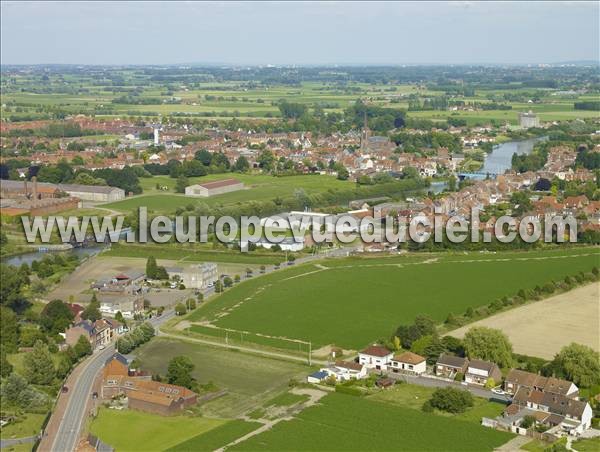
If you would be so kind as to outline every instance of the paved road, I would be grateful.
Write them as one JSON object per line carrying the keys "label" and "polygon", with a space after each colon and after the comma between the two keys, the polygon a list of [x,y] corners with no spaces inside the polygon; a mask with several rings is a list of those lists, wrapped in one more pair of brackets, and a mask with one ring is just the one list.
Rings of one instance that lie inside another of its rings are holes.
{"label": "paved road", "polygon": [[[115,351],[114,344],[102,350],[96,351],[88,360],[81,364],[84,367],[76,382],[69,389],[69,398],[68,403],[52,446],[52,451],[61,452],[69,452],[74,450],[77,444],[84,421],[87,416],[86,410],[87,404],[92,394],[92,389],[94,381],[106,361]],[[170,319],[174,316],[174,311],[170,310],[164,312],[162,316],[150,319],[149,321],[155,328],[158,334],[160,325]]]}
{"label": "paved road", "polygon": [[62,452],[73,451],[77,444],[83,422],[87,415],[86,410],[87,404],[91,395],[93,383],[98,373],[102,368],[106,360],[113,354],[115,350],[113,344],[103,350],[97,351],[88,360],[81,364],[84,368],[73,386],[69,388],[70,395],[66,409],[61,420],[60,425],[52,446],[52,451]]}

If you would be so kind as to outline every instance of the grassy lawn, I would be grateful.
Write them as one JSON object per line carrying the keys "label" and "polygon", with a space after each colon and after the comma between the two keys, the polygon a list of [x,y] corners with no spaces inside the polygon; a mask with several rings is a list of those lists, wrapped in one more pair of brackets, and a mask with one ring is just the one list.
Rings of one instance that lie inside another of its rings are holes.
{"label": "grassy lawn", "polygon": [[39,433],[46,416],[46,414],[25,413],[19,417],[19,420],[8,425],[0,429],[0,436],[2,439],[19,438],[23,438],[33,436]]}
{"label": "grassy lawn", "polygon": [[346,395],[332,393],[323,398],[320,403],[303,411],[293,421],[284,421],[277,424],[269,431],[253,437],[232,448],[236,450],[341,450],[398,450],[431,451],[468,450],[479,451],[492,450],[510,439],[513,435],[478,426],[472,423],[420,412],[415,410]]}
{"label": "grassy lawn", "polygon": [[[409,384],[396,384],[393,388],[375,393],[367,398],[375,401],[389,403],[398,406],[420,410],[424,402],[429,400],[436,388],[432,388]],[[489,417],[493,418],[501,414],[506,406],[500,403],[492,402],[480,397],[474,397],[474,406],[463,413],[455,415],[436,410],[435,413],[439,415],[472,422],[479,425],[482,417]]]}
{"label": "grassy lawn", "polygon": [[310,369],[301,365],[272,359],[249,355],[234,351],[178,341],[158,338],[140,348],[138,355],[144,369],[152,373],[165,374],[170,359],[175,356],[184,355],[190,358],[195,365],[194,376],[202,385],[212,381],[219,389],[224,389],[228,391],[226,395],[203,405],[201,411],[212,416],[232,417],[257,407],[287,389],[290,378],[304,378]]}
{"label": "grassy lawn", "polygon": [[[580,248],[571,250],[454,255],[436,255],[427,263],[422,263],[425,257],[355,258],[322,262],[326,269],[310,264],[295,267],[241,283],[195,311],[188,320],[214,319],[214,324],[219,327],[294,339],[311,340],[314,347],[330,344],[356,349],[376,339],[391,334],[399,324],[411,322],[417,315],[425,314],[440,322],[450,313],[461,314],[469,307],[479,307],[503,296],[513,296],[521,289],[528,289],[584,271],[589,271],[598,264],[599,251],[591,248]],[[227,315],[216,318],[220,312]]]}
{"label": "grassy lawn", "polygon": [[166,450],[170,452],[201,451],[213,451],[228,444],[236,439],[245,435],[260,427],[262,424],[255,422],[248,422],[240,420],[233,420],[206,432],[191,438]]}
{"label": "grassy lawn", "polygon": [[91,424],[90,431],[99,438],[119,451],[162,451],[180,443],[224,424],[224,420],[199,417],[174,416],[168,417],[131,410],[118,411],[101,408],[96,419]]}
{"label": "grassy lawn", "polygon": [[572,443],[572,448],[580,452],[597,452],[600,448],[600,437],[594,437],[596,438],[582,439],[578,440]]}

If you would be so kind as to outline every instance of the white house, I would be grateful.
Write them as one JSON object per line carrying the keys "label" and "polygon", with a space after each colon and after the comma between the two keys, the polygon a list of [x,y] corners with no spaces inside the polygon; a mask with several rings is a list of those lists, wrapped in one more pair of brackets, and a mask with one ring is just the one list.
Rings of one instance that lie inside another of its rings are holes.
{"label": "white house", "polygon": [[465,382],[471,384],[486,385],[490,379],[497,383],[501,382],[502,376],[501,371],[495,363],[479,360],[470,360],[465,376]]}
{"label": "white house", "polygon": [[365,365],[354,362],[337,361],[334,365],[320,369],[320,372],[325,372],[328,378],[332,376],[339,382],[354,379],[361,379],[367,377],[367,369]]}
{"label": "white house", "polygon": [[383,370],[387,370],[388,367],[393,356],[393,353],[385,347],[377,345],[373,345],[368,347],[360,352],[359,353],[359,364],[362,364],[369,369]]}
{"label": "white house", "polygon": [[417,374],[421,374],[426,372],[426,359],[419,355],[408,351],[399,355],[395,355],[390,361],[390,367],[393,372],[398,372],[402,371]]}

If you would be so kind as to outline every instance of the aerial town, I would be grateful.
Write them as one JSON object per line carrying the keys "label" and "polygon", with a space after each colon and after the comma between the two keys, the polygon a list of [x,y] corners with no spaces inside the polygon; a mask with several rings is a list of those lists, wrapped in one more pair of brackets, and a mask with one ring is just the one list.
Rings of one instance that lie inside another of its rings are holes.
{"label": "aerial town", "polygon": [[[33,9],[32,2],[2,2],[3,51],[0,84],[0,445],[2,452],[265,450],[314,451],[588,451],[600,449],[600,77],[598,4],[478,3],[459,9],[453,1],[435,4],[451,21],[430,32],[440,43],[448,32],[461,45],[413,43],[417,48],[376,59],[379,35],[407,42],[413,22],[426,25],[435,5],[406,2],[280,4],[191,2],[56,3]],[[476,43],[461,29],[473,21],[489,27],[500,13],[512,18],[504,41],[485,28],[486,43]],[[281,42],[265,39],[257,27],[237,49],[224,36],[241,20],[278,29]],[[180,22],[170,41],[144,40],[134,32],[162,18]],[[564,48],[548,26],[527,18],[526,6],[569,31]],[[73,41],[69,29],[76,22],[100,33],[83,33],[80,42]],[[51,30],[57,35],[56,47],[31,45]],[[211,42],[214,27],[224,34],[212,49],[187,42]],[[291,16],[311,27],[311,34],[288,28]],[[344,20],[367,28],[362,37],[343,29]],[[348,43],[331,42],[326,17]],[[516,36],[536,36],[526,48]],[[573,50],[584,24],[585,43]],[[243,228],[248,217],[256,219],[251,231]],[[332,61],[323,44],[340,54]],[[365,54],[361,38],[374,48]],[[32,34],[17,43],[16,34]]]}

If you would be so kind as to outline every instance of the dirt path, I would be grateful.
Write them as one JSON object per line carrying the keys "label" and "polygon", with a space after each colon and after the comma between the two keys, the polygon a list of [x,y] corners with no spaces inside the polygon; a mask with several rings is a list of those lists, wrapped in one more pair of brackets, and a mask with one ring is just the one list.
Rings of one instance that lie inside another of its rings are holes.
{"label": "dirt path", "polygon": [[516,353],[550,359],[564,346],[574,342],[590,346],[600,352],[600,345],[598,339],[600,335],[600,283],[596,282],[549,298],[541,301],[518,307],[478,321],[453,331],[448,334],[460,338],[473,326],[483,326],[499,329],[505,332],[512,343]]}

